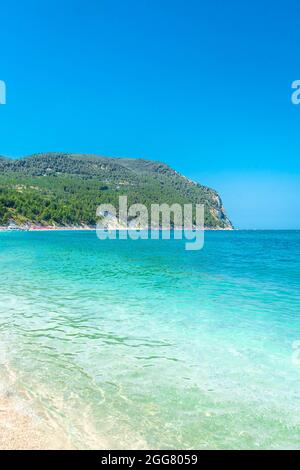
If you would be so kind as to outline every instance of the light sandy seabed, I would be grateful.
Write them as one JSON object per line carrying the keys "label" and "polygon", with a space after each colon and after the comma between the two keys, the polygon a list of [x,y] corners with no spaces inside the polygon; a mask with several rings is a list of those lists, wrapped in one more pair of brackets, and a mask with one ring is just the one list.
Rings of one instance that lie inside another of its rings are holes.
{"label": "light sandy seabed", "polygon": [[65,437],[61,436],[59,438],[51,433],[51,429],[47,430],[41,421],[36,417],[32,416],[25,411],[17,408],[13,400],[9,397],[0,397],[0,449],[5,450],[30,450],[59,449],[72,449],[71,445]]}

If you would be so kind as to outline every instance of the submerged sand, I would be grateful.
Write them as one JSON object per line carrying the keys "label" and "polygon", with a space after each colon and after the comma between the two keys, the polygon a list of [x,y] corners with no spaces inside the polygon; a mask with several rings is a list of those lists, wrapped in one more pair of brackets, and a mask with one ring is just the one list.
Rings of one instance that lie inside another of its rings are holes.
{"label": "submerged sand", "polygon": [[73,447],[65,436],[55,436],[38,417],[30,415],[28,412],[17,406],[13,399],[8,396],[0,397],[0,450],[31,450],[72,449]]}

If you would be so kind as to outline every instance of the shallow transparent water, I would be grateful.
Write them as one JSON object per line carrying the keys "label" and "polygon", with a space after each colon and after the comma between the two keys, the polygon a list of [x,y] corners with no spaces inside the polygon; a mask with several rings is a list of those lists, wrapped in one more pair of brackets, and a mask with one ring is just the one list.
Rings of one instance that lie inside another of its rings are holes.
{"label": "shallow transparent water", "polygon": [[75,447],[84,448],[300,448],[300,367],[292,359],[294,340],[300,340],[300,232],[210,232],[206,234],[205,247],[200,252],[184,251],[184,241],[99,241],[94,232],[0,233],[0,361],[2,386],[17,395],[27,396],[32,410],[55,432],[65,432]]}

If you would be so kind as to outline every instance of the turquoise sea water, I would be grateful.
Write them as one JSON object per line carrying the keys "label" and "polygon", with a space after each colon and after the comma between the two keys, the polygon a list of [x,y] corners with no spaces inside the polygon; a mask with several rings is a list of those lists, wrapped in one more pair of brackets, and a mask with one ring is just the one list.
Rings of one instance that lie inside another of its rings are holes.
{"label": "turquoise sea water", "polygon": [[295,341],[300,340],[300,232],[277,231],[261,232],[206,232],[204,249],[200,251],[184,251],[184,241],[155,241],[99,241],[93,232],[0,233],[0,382],[13,394],[28,397],[28,406],[54,431],[66,432],[74,446],[81,448],[193,448],[197,449],[256,448],[300,448],[300,368]]}

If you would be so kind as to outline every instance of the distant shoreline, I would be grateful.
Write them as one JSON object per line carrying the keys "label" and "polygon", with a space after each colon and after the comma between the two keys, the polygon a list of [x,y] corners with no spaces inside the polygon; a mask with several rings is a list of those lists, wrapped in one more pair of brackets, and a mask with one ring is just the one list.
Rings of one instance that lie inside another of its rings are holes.
{"label": "distant shoreline", "polygon": [[12,228],[4,226],[0,226],[0,232],[20,232],[18,231],[27,232],[38,232],[45,231],[49,232],[56,231],[96,231],[95,227],[51,227],[50,226],[44,227],[35,226],[26,228],[21,226],[17,228]]}
{"label": "distant shoreline", "polygon": [[[61,232],[70,231],[78,232],[87,231],[96,231],[98,230],[94,227],[54,227],[52,228],[48,227],[42,228],[44,227],[34,228],[19,228],[13,229],[6,227],[0,227],[0,232],[12,232],[10,233],[17,232],[54,232],[63,231]],[[237,229],[230,228],[215,228],[205,227],[203,231],[233,231]],[[168,230],[184,230],[183,228],[175,229],[171,228],[171,229],[159,227],[159,231]],[[112,228],[108,230],[114,230],[118,231],[125,230],[129,230],[131,229],[121,228]],[[151,227],[147,228],[139,229],[142,230],[151,230]]]}

